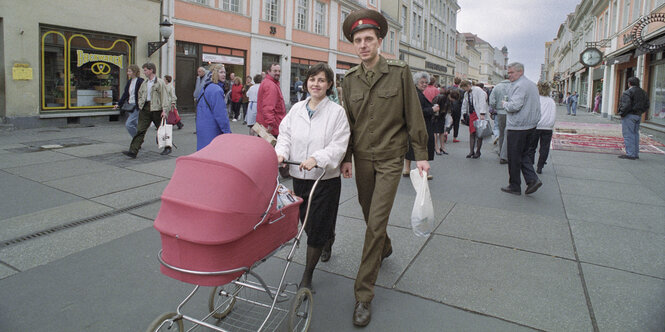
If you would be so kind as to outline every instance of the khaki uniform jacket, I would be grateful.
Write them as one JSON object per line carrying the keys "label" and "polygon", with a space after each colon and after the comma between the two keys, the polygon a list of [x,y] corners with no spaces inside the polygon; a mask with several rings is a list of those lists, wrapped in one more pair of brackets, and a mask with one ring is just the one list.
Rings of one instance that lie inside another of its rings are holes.
{"label": "khaki uniform jacket", "polygon": [[[165,83],[162,79],[156,78],[155,82],[152,86],[151,96],[150,111],[164,111],[168,116],[168,113],[171,109],[171,98]],[[148,78],[146,79],[139,89],[139,99],[138,103],[139,109],[143,109],[143,107],[147,99]]]}
{"label": "khaki uniform jacket", "polygon": [[427,146],[428,136],[420,103],[409,67],[405,62],[397,60],[387,60],[380,55],[379,61],[374,69],[375,74],[372,85],[368,82],[362,64],[352,68],[347,72],[342,83],[344,104],[351,131],[351,135],[344,162],[351,162],[352,154],[356,159],[373,160],[384,160],[402,156],[408,151],[409,137],[415,153],[415,160],[428,160]]}

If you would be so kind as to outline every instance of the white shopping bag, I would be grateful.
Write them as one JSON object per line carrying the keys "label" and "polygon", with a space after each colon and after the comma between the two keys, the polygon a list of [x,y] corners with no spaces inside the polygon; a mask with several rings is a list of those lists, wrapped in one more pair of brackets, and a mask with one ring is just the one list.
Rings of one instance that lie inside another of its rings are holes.
{"label": "white shopping bag", "polygon": [[162,118],[161,126],[158,128],[157,135],[158,146],[161,150],[166,147],[172,147],[173,138],[172,135],[173,125],[166,123],[166,118]]}
{"label": "white shopping bag", "polygon": [[433,206],[428,185],[427,174],[425,173],[421,176],[418,169],[413,169],[410,174],[410,178],[414,188],[417,193],[412,211],[411,219],[412,229],[415,235],[421,237],[427,237],[432,233],[434,222],[434,217]]}

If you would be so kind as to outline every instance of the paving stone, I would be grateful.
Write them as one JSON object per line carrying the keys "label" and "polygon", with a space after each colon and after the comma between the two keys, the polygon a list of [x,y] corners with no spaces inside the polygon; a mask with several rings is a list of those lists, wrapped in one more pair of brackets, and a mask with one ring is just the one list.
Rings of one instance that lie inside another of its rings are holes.
{"label": "paving stone", "polygon": [[49,181],[45,183],[49,186],[87,198],[95,197],[124,190],[143,185],[162,181],[164,178],[151,175],[138,173],[123,169],[111,169],[111,170],[81,175],[65,179]]}
{"label": "paving stone", "polygon": [[643,186],[636,184],[622,184],[620,186],[613,182],[574,179],[566,178],[558,178],[562,194],[573,194],[592,197],[597,197],[609,199],[614,199],[618,201],[657,205],[665,205],[665,200],[661,199],[654,193]]}
{"label": "paving stone", "polygon": [[81,146],[65,148],[56,150],[57,152],[65,154],[83,158],[92,156],[103,155],[111,153],[120,153],[128,148],[119,144],[111,143],[99,143],[97,144],[83,145]]}
{"label": "paving stone", "polygon": [[133,170],[144,173],[169,178],[171,178],[175,169],[176,165],[176,160],[172,158],[167,159],[148,163],[144,163],[137,165],[128,166],[127,168]]}
{"label": "paving stone", "polygon": [[1,280],[17,273],[19,272],[8,267],[0,262],[0,280]]}
{"label": "paving stone", "polygon": [[122,208],[138,204],[160,198],[169,181],[167,180],[157,182],[141,186],[133,187],[126,190],[92,198],[91,200],[115,208]]}
{"label": "paving stone", "polygon": [[19,153],[15,152],[9,153],[4,153],[0,159],[0,169],[12,168],[22,166],[41,164],[46,164],[52,162],[70,159],[74,157],[50,151],[40,151],[38,152],[23,152]]}
{"label": "paving stone", "polygon": [[561,178],[570,178],[588,180],[593,180],[615,182],[621,183],[634,184],[638,182],[638,179],[631,174],[621,170],[616,170],[592,168],[588,168],[560,165],[556,165],[556,174]]}
{"label": "paving stone", "polygon": [[519,213],[507,210],[488,208],[458,203],[446,217],[435,233],[479,241],[561,257],[575,259],[567,220],[556,219],[546,216]]}
{"label": "paving stone", "polygon": [[161,206],[161,201],[158,201],[158,202],[150,204],[146,206],[135,209],[130,211],[131,214],[145,218],[150,221],[153,222],[156,218]]}
{"label": "paving stone", "polygon": [[90,160],[97,161],[103,163],[113,166],[125,168],[131,167],[154,162],[168,160],[176,158],[170,155],[166,156],[162,156],[157,152],[149,151],[145,151],[141,150],[137,158],[133,159],[126,156],[119,151],[119,152],[98,155],[91,156],[87,158]]}
{"label": "paving stone", "polygon": [[34,212],[74,202],[80,200],[81,198],[33,181],[21,178],[15,175],[0,171],[0,182],[2,185],[2,190],[0,190],[0,220]]}
{"label": "paving stone", "polygon": [[570,220],[571,227],[579,256],[581,261],[640,273],[665,279],[665,259],[653,259],[659,257],[665,257],[665,234],[652,233],[592,222]]}
{"label": "paving stone", "polygon": [[91,173],[108,170],[114,167],[105,164],[84,159],[76,158],[75,159],[71,159],[49,163],[48,168],[41,164],[17,167],[5,169],[7,172],[39,182],[45,182],[50,180],[61,179]]}
{"label": "paving stone", "polygon": [[[321,262],[317,265],[317,269],[333,273],[355,279],[360,264],[366,228],[364,221],[353,218],[338,217],[337,221],[335,242],[333,246],[331,259],[327,262]],[[376,284],[388,288],[392,288],[399,277],[417,254],[426,241],[425,238],[416,237],[410,230],[398,227],[388,226],[387,232],[391,239],[393,247],[393,254],[383,262]],[[294,260],[301,264],[305,265],[306,247],[306,234],[303,234],[301,245],[297,250]],[[287,257],[290,248],[284,248],[277,256],[283,258]],[[313,286],[316,287],[316,279]]]}
{"label": "paving stone", "polygon": [[654,205],[638,204],[596,197],[564,194],[562,197],[566,208],[566,212],[569,219],[589,221],[635,229],[656,233],[665,234],[665,207]]}
{"label": "paving stone", "polygon": [[58,232],[0,249],[0,260],[8,263],[22,271],[41,265],[46,264],[80,251],[94,247],[101,244],[151,226],[151,222],[139,217],[121,214]]}
{"label": "paving stone", "polygon": [[582,268],[597,322],[600,331],[662,331],[665,326],[665,280],[587,264],[582,264]]}
{"label": "paving stone", "polygon": [[398,283],[396,289],[439,301],[446,304],[504,319],[542,330],[580,331],[592,329],[576,262],[568,260],[446,237],[435,235],[427,244]]}
{"label": "paving stone", "polygon": [[103,205],[86,200],[82,200],[71,203],[51,208],[44,209],[36,212],[21,215],[0,221],[2,232],[0,232],[0,241],[5,241],[23,236],[54,227],[95,216],[111,211],[113,209]]}

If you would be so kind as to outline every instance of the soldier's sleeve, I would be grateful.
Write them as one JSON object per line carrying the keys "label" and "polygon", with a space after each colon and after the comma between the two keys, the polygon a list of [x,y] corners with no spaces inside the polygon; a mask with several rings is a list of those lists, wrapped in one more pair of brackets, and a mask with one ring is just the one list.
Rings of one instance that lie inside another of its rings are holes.
{"label": "soldier's sleeve", "polygon": [[404,92],[404,110],[407,129],[411,142],[414,151],[415,159],[419,161],[428,159],[427,143],[428,139],[428,135],[426,128],[422,110],[415,86],[412,80],[412,76],[408,66],[405,66],[402,71],[401,79],[402,83],[402,88]]}
{"label": "soldier's sleeve", "polygon": [[350,129],[350,136],[348,141],[347,148],[345,155],[342,162],[352,162],[353,146],[354,142],[353,127],[354,129],[355,120],[352,115],[349,107],[351,104],[349,98],[350,94],[349,79],[342,81],[342,96],[344,108],[349,125]]}

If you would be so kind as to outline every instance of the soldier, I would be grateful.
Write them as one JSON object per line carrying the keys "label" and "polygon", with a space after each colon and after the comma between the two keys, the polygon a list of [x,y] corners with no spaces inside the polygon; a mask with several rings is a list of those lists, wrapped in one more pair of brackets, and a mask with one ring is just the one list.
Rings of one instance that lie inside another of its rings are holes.
{"label": "soldier", "polygon": [[377,11],[362,9],[348,15],[343,24],[344,35],[352,43],[362,63],[348,71],[342,84],[344,103],[351,130],[349,145],[341,168],[344,178],[352,177],[352,155],[355,164],[358,198],[367,225],[361,262],[354,287],[356,301],[352,323],[357,326],[366,326],[371,320],[370,304],[374,296],[374,286],[382,261],[392,254],[391,242],[386,232],[388,220],[399,182],[409,138],[413,147],[417,166],[422,176],[427,176],[430,166],[427,160],[427,143],[428,137],[420,104],[409,68],[403,61],[387,60],[377,53],[387,32],[387,20]]}

